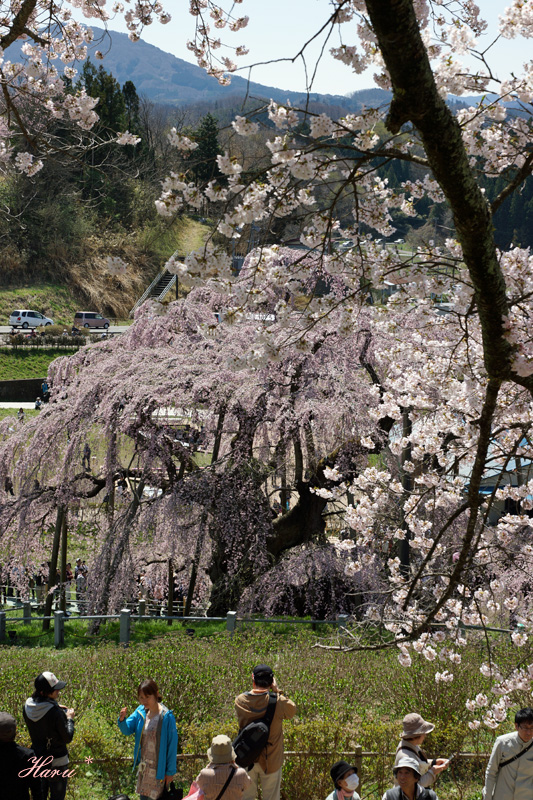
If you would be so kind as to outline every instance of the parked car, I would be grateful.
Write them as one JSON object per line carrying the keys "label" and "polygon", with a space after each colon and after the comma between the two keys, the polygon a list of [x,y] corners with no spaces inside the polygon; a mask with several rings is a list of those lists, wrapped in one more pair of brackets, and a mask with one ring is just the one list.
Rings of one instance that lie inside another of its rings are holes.
{"label": "parked car", "polygon": [[14,310],[10,316],[9,320],[9,324],[14,328],[20,327],[24,329],[33,328],[41,326],[46,326],[54,324],[53,320],[34,310]]}
{"label": "parked car", "polygon": [[85,311],[76,312],[74,319],[74,326],[78,328],[84,327],[85,328],[109,328],[110,324],[109,320],[98,313]]}

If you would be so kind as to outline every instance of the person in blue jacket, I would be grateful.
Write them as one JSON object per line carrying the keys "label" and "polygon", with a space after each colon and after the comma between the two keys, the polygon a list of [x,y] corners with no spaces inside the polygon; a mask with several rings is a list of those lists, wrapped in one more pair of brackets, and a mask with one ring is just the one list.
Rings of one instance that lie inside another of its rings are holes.
{"label": "person in blue jacket", "polygon": [[121,708],[118,720],[118,726],[125,735],[135,734],[134,761],[134,769],[138,766],[138,774],[136,790],[140,796],[140,800],[159,800],[166,785],[171,782],[176,772],[176,761],[178,738],[175,718],[172,712],[162,704],[158,686],[153,679],[142,681],[138,688],[138,699],[140,704],[131,715],[127,717],[127,707]]}

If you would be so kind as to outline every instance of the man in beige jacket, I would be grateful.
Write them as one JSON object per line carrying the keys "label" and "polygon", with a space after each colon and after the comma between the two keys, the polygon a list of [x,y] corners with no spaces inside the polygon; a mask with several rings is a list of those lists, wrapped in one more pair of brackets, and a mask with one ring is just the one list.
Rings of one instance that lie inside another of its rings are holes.
{"label": "man in beige jacket", "polygon": [[528,707],[517,711],[515,715],[515,731],[511,733],[500,736],[496,739],[486,771],[483,795],[484,800],[530,800],[533,796],[533,709]]}
{"label": "man in beige jacket", "polygon": [[284,719],[292,719],[297,711],[293,701],[284,696],[277,685],[272,669],[266,665],[259,665],[254,668],[252,676],[252,690],[241,694],[235,699],[235,707],[240,730],[251,722],[260,720],[265,715],[269,699],[269,693],[273,692],[278,695],[269,735],[268,743],[260,755],[258,760],[250,771],[251,785],[245,789],[242,800],[253,800],[257,797],[258,781],[261,780],[262,800],[279,800],[283,759],[283,733],[282,724]]}

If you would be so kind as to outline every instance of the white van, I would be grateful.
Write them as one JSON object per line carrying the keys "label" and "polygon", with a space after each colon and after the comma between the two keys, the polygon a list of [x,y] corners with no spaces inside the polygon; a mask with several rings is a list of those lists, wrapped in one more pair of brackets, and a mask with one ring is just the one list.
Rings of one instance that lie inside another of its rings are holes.
{"label": "white van", "polygon": [[14,310],[10,316],[9,320],[9,324],[14,328],[20,327],[24,329],[33,328],[41,326],[46,326],[54,324],[52,319],[46,317],[40,313],[33,310]]}

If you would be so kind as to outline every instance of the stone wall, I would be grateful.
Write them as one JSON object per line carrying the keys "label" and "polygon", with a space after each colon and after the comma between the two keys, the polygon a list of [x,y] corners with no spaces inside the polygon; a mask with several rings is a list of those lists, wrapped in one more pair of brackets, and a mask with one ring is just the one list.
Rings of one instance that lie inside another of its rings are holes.
{"label": "stone wall", "polygon": [[37,378],[33,379],[27,379],[0,381],[0,402],[34,402],[37,397],[42,397],[41,392],[41,384],[45,378]]}

